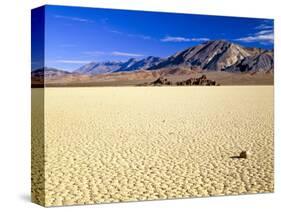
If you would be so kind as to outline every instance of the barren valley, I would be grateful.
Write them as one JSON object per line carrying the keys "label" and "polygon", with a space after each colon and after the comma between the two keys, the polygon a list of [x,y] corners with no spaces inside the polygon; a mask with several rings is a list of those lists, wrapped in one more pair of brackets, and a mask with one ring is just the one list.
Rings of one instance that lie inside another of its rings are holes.
{"label": "barren valley", "polygon": [[[213,87],[99,87],[77,88],[45,88],[45,173],[45,196],[41,203],[50,206],[115,202],[175,198],[229,195],[264,192],[274,192],[273,155],[273,86],[215,86]],[[242,150],[248,154],[246,159],[238,157]],[[43,173],[36,173],[40,168],[33,167],[34,177]],[[39,94],[40,89],[32,89],[33,95]],[[37,192],[36,184],[33,188],[33,193]]]}

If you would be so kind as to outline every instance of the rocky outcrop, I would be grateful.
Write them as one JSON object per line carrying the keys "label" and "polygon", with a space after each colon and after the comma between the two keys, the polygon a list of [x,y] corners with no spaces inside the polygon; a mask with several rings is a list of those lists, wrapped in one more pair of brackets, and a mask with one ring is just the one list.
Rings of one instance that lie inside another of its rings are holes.
{"label": "rocky outcrop", "polygon": [[162,86],[166,86],[164,85],[170,86],[168,85],[181,86],[214,86],[219,85],[216,81],[207,79],[206,75],[202,75],[201,77],[196,78],[192,78],[186,79],[188,80],[174,82],[170,81],[166,78],[161,77],[150,83],[143,84],[145,85]]}
{"label": "rocky outcrop", "polygon": [[206,75],[202,75],[201,77],[197,78],[192,78],[182,81],[176,83],[176,85],[197,85],[214,86],[219,84],[216,81],[207,79]]}

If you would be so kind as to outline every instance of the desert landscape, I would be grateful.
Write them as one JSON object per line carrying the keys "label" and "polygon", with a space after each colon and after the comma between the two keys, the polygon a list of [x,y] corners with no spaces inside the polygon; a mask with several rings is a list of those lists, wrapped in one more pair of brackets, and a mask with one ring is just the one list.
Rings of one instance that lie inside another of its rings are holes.
{"label": "desert landscape", "polygon": [[[46,206],[104,203],[129,201],[227,195],[274,192],[273,154],[273,92],[274,76],[273,51],[254,48],[248,48],[226,41],[219,40],[206,42],[179,52],[165,59],[150,57],[141,60],[131,59],[126,62],[89,63],[72,72],[46,67],[32,71],[33,111],[34,115],[33,144],[38,149],[33,151],[34,164],[32,169],[33,183],[33,201]],[[35,117],[42,116],[44,120]],[[39,168],[44,165],[44,170]]]}
{"label": "desert landscape", "polygon": [[[217,86],[213,87],[99,87],[77,88],[45,88],[45,197],[43,205],[50,206],[116,202],[159,199],[227,195],[273,192],[274,187],[273,156],[273,86]],[[247,158],[238,158],[242,151],[247,151]],[[41,91],[33,88],[33,95]]]}
{"label": "desert landscape", "polygon": [[32,48],[31,75],[32,109],[32,201],[43,206],[55,206],[104,203],[231,195],[265,193],[274,192],[274,20],[268,19],[233,17],[121,10],[47,5],[33,10],[32,17]]}

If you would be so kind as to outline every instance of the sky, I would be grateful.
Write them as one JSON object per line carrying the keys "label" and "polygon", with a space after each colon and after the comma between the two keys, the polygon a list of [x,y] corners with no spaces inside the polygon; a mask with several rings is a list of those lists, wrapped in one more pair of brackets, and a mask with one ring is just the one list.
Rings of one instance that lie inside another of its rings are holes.
{"label": "sky", "polygon": [[[150,56],[167,57],[177,52],[210,40],[216,40],[221,39],[230,41],[248,47],[255,47],[267,49],[273,49],[273,20],[269,19],[262,19],[218,16],[198,15],[171,13],[150,12],[76,7],[54,6],[45,6],[45,66],[52,67],[68,71],[72,71],[90,62],[113,61],[123,61],[133,58],[141,59]],[[33,52],[32,61],[32,69],[38,68],[41,54],[38,48],[42,39],[36,39],[36,33],[40,36],[36,28],[40,28],[39,16],[34,15],[32,22],[33,27],[32,48]]]}

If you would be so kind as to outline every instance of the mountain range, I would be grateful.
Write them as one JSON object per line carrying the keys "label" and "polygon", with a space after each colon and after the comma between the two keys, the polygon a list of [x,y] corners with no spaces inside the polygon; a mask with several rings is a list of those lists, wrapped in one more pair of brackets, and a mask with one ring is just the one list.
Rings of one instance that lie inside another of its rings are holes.
{"label": "mountain range", "polygon": [[132,58],[125,62],[119,61],[93,62],[92,62],[81,67],[74,71],[74,72],[78,73],[95,75],[100,74],[112,72],[124,72],[148,69],[158,64],[164,60],[158,57],[150,56],[149,57],[139,60]]}
{"label": "mountain range", "polygon": [[85,65],[74,71],[74,72],[79,73],[95,75],[100,74],[116,72],[124,72],[142,70],[157,70],[162,68],[166,68],[182,66],[197,68],[207,71],[233,71],[237,72],[254,71],[273,71],[273,51],[256,48],[248,48],[223,40],[216,40],[214,41],[209,41],[193,47],[188,48],[182,51],[176,53],[166,58],[161,58],[152,56],[139,60],[132,58],[124,62],[114,62],[110,61],[106,62],[93,62]]}
{"label": "mountain range", "polygon": [[[81,83],[97,81],[101,81],[105,82],[112,81],[135,81],[152,80],[157,77],[174,76],[179,76],[184,77],[188,75],[201,72],[210,73],[208,76],[217,76],[214,78],[225,79],[221,76],[229,77],[236,77],[238,85],[240,78],[230,73],[247,73],[251,76],[257,73],[272,73],[271,76],[266,76],[268,80],[266,84],[273,82],[274,62],[274,54],[273,50],[269,50],[257,48],[249,48],[224,40],[214,40],[205,42],[198,45],[185,49],[165,58],[151,56],[140,59],[132,58],[126,61],[91,62],[71,72],[56,69],[48,67],[43,68],[32,71],[32,82],[54,82],[58,83],[65,82],[77,82]],[[264,76],[260,76],[261,81]]]}

